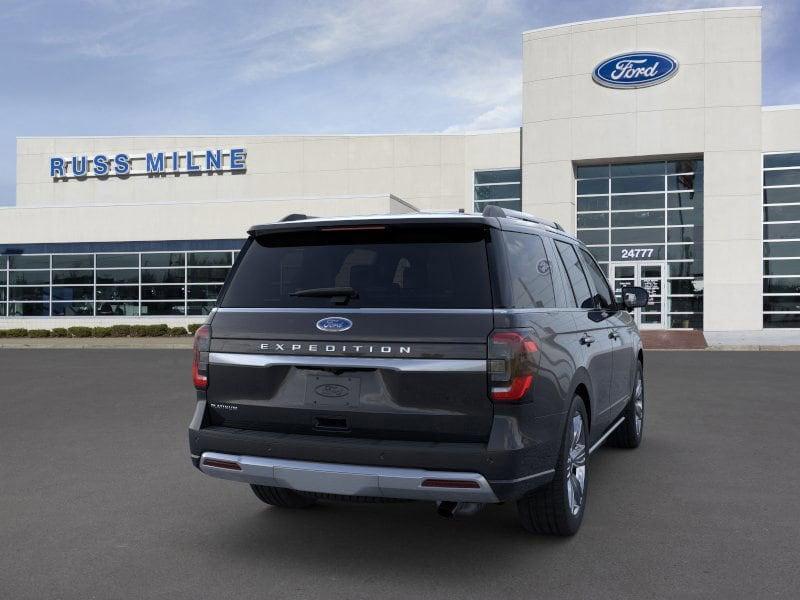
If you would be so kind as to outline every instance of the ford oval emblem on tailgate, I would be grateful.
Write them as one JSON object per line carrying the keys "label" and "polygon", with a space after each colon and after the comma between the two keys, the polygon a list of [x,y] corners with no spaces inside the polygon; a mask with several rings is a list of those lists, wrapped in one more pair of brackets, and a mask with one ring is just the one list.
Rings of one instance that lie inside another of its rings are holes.
{"label": "ford oval emblem on tailgate", "polygon": [[341,332],[349,330],[353,325],[352,321],[343,317],[327,317],[317,321],[316,325],[317,329],[327,332]]}
{"label": "ford oval emblem on tailgate", "polygon": [[335,384],[324,384],[316,387],[315,392],[322,396],[331,398],[338,397],[342,397],[347,395],[351,392],[346,386]]}

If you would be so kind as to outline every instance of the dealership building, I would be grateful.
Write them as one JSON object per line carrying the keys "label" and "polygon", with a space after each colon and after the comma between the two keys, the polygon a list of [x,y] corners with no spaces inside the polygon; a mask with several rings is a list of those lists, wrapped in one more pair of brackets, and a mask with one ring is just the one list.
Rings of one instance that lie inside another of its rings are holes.
{"label": "dealership building", "polygon": [[451,134],[197,136],[18,138],[16,207],[0,208],[0,328],[144,322],[194,323],[208,313],[250,225],[277,220],[292,212],[323,216],[422,211],[480,211],[491,203],[555,220],[587,244],[616,287],[628,281],[649,288],[653,302],[636,317],[643,327],[800,338],[800,106],[762,106],[762,9],[728,8],[629,16],[550,27],[523,32],[522,125],[515,129]]}

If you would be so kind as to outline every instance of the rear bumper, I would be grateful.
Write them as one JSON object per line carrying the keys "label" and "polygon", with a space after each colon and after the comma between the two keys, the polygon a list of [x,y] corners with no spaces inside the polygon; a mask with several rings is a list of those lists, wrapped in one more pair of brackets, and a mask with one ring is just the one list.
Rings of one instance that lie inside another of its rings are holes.
{"label": "rear bumper", "polygon": [[405,468],[339,464],[245,456],[206,452],[199,459],[199,470],[210,476],[247,483],[286,488],[298,491],[325,493],[341,495],[381,497],[419,500],[496,503],[498,499],[486,479],[477,473],[433,471]]}
{"label": "rear bumper", "polygon": [[[421,481],[397,491],[393,481],[356,481],[356,486],[370,486],[375,493],[351,492],[351,495],[375,495],[386,497],[460,501],[470,497],[473,502],[500,502],[514,500],[552,480],[565,416],[558,414],[528,420],[529,426],[524,435],[515,427],[504,427],[503,423],[515,423],[496,415],[491,438],[487,443],[464,443],[370,439],[322,435],[307,435],[210,426],[205,421],[205,401],[199,401],[188,434],[193,464],[206,474],[242,482],[290,487],[295,483],[285,478],[283,462],[300,463],[303,472],[309,464],[313,473],[324,471],[327,479],[342,479],[335,486],[353,486],[352,477],[337,477],[339,473],[369,473],[380,478],[380,473],[394,473],[397,468],[408,476],[402,479],[417,481],[421,477],[447,479],[451,476],[481,478],[479,488],[453,490],[444,488],[422,489]],[[201,465],[201,457],[214,454],[232,457],[223,460],[244,461],[241,472],[220,473],[221,469]],[[487,490],[483,482],[488,486],[487,500],[476,500],[473,495]],[[309,488],[305,482],[302,491],[324,492],[319,488]],[[266,470],[252,471],[251,466],[266,465]],[[252,480],[250,475],[264,476],[265,471],[267,479]],[[276,478],[275,467],[281,465]]]}

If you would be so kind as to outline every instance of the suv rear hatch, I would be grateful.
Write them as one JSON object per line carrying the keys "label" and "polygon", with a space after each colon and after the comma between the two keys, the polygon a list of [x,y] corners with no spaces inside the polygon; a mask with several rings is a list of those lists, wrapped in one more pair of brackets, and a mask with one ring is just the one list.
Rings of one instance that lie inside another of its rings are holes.
{"label": "suv rear hatch", "polygon": [[487,339],[493,328],[492,291],[488,246],[492,230],[483,222],[464,218],[462,222],[405,222],[398,220],[372,224],[298,223],[290,231],[266,228],[248,240],[220,297],[219,308],[212,317],[207,396],[211,425],[278,432],[421,441],[486,441],[491,427],[494,407],[487,394]]}

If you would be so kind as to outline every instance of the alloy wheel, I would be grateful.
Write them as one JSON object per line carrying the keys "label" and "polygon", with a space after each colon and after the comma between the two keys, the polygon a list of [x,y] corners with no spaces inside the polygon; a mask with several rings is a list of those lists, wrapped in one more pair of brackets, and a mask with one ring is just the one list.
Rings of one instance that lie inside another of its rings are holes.
{"label": "alloy wheel", "polygon": [[572,419],[571,436],[566,468],[566,478],[568,502],[570,511],[573,516],[579,513],[583,505],[585,493],[586,461],[586,435],[583,418],[580,413],[576,412]]}
{"label": "alloy wheel", "polygon": [[643,425],[644,399],[643,379],[640,372],[637,377],[636,387],[634,393],[634,415],[635,429],[637,438],[641,436]]}

